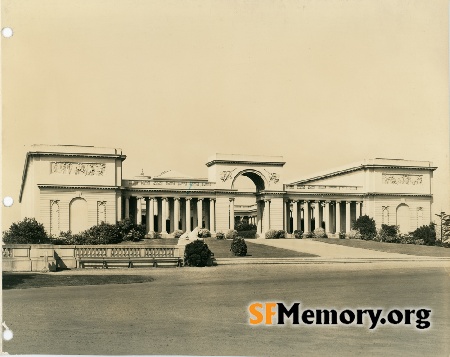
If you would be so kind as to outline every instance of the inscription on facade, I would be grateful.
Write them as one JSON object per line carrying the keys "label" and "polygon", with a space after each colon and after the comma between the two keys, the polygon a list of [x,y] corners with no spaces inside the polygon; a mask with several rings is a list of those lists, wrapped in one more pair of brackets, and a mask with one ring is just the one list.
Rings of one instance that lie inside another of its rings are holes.
{"label": "inscription on facade", "polygon": [[382,176],[382,180],[383,184],[404,185],[421,185],[423,181],[423,175],[398,174],[389,174],[383,173]]}
{"label": "inscription on facade", "polygon": [[103,176],[105,172],[106,168],[106,164],[100,163],[86,163],[64,162],[51,162],[51,173],[64,174],[80,175],[89,176]]}

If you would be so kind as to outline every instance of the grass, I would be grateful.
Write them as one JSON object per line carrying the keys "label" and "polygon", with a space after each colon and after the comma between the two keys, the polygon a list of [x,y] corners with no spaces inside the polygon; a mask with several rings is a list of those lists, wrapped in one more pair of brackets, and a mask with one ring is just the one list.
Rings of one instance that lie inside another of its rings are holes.
{"label": "grass", "polygon": [[450,249],[441,247],[416,245],[393,243],[378,242],[355,239],[313,239],[313,240],[326,243],[339,245],[351,247],[367,249],[391,253],[396,253],[420,256],[445,257],[450,257]]}
{"label": "grass", "polygon": [[68,286],[100,285],[111,284],[128,284],[150,282],[154,280],[152,277],[146,276],[118,275],[64,275],[50,274],[28,273],[4,273],[2,275],[2,287],[4,290],[13,289],[23,289],[45,287]]}
{"label": "grass", "polygon": [[[317,257],[317,255],[293,251],[286,249],[273,247],[265,245],[251,243],[252,239],[245,239],[248,248],[247,257],[260,258],[281,258],[304,257]],[[204,240],[208,247],[214,254],[216,258],[233,258],[235,257],[230,250],[231,240],[218,240],[215,238],[205,238]],[[177,238],[165,238],[161,239],[153,239],[140,242],[133,244],[165,245],[175,245],[179,242]]]}
{"label": "grass", "polygon": [[[278,248],[266,245],[252,243],[250,238],[246,240],[247,248],[247,257],[256,258],[281,258],[304,257],[317,257],[316,255],[288,250],[289,249]],[[231,240],[218,240],[214,238],[206,238],[205,242],[214,254],[216,258],[232,258],[236,256],[230,251]]]}

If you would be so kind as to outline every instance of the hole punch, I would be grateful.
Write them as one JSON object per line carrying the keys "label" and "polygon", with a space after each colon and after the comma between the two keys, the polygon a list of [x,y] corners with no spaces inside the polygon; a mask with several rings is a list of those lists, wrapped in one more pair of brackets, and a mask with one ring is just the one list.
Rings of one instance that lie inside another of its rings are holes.
{"label": "hole punch", "polygon": [[4,27],[6,28],[3,28],[1,32],[3,37],[8,38],[12,37],[13,33],[13,32],[12,28],[8,27]]}
{"label": "hole punch", "polygon": [[9,329],[5,322],[3,322],[2,325],[5,329],[3,332],[3,339],[7,341],[11,340],[13,338],[13,334],[12,330]]}
{"label": "hole punch", "polygon": [[8,196],[6,196],[5,198],[4,196],[3,203],[5,207],[11,207],[13,205],[14,201],[12,197]]}

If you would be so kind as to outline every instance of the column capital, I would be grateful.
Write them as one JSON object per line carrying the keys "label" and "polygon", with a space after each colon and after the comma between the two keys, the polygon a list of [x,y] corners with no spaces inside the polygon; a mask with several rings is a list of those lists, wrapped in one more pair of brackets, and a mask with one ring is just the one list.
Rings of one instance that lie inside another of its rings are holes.
{"label": "column capital", "polygon": [[192,197],[185,197],[185,200],[188,201],[192,200]]}
{"label": "column capital", "polygon": [[351,201],[345,201],[346,205],[350,205],[351,203]]}
{"label": "column capital", "polygon": [[230,203],[231,202],[235,200],[235,198],[229,198]]}
{"label": "column capital", "polygon": [[271,199],[264,199],[264,202],[271,202]]}
{"label": "column capital", "polygon": [[197,198],[198,201],[201,201],[205,199],[202,197]]}
{"label": "column capital", "polygon": [[162,200],[167,201],[168,201],[169,198],[167,197],[162,197]]}
{"label": "column capital", "polygon": [[178,197],[173,197],[174,201],[176,200],[178,201],[181,199]]}
{"label": "column capital", "polygon": [[216,201],[216,198],[209,198],[210,201]]}

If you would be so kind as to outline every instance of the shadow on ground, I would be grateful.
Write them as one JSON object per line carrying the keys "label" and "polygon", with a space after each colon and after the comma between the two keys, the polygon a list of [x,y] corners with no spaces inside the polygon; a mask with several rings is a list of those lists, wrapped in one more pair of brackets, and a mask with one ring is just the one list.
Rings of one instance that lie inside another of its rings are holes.
{"label": "shadow on ground", "polygon": [[2,273],[2,286],[3,290],[16,289],[21,289],[45,287],[68,286],[100,285],[113,284],[129,284],[151,282],[155,279],[148,276],[118,275],[59,275],[54,273],[50,274],[36,273]]}

